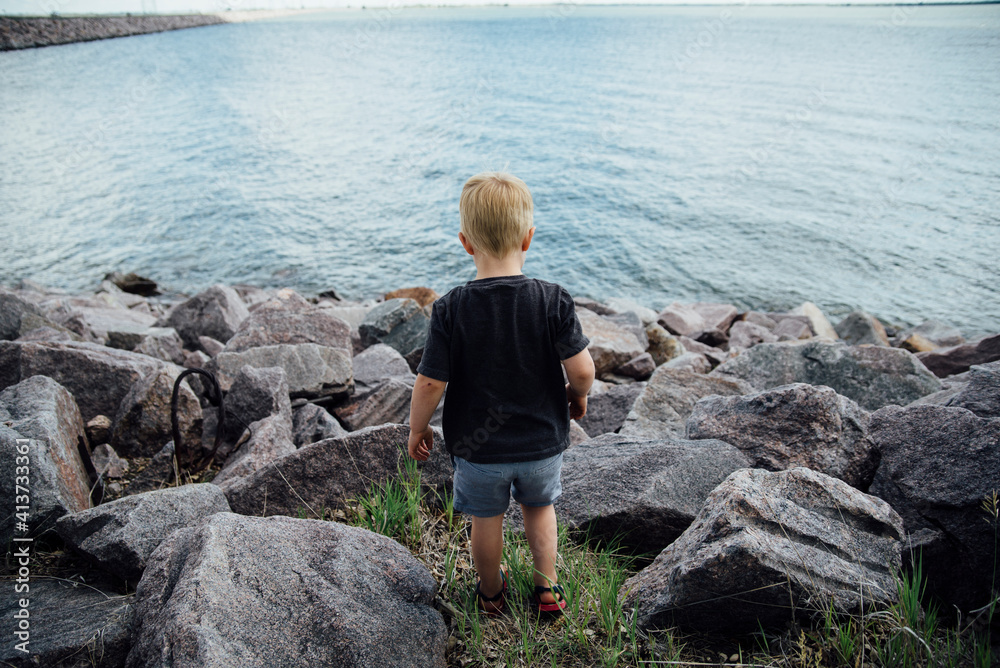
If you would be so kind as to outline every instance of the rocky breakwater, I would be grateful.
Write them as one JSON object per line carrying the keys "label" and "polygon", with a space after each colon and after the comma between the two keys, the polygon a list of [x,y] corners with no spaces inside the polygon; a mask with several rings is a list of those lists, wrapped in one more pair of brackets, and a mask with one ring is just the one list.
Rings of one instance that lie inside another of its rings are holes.
{"label": "rocky breakwater", "polygon": [[227,22],[223,17],[213,14],[195,14],[191,15],[171,15],[51,17],[0,17],[0,51],[32,48],[79,42],[90,41],[218,24]]}
{"label": "rocky breakwater", "polygon": [[[68,295],[27,282],[0,290],[0,488],[12,500],[18,447],[28,442],[32,491],[28,527],[15,533],[66,547],[120,581],[121,588],[58,588],[34,582],[31,589],[43,607],[30,659],[6,650],[0,659],[18,665],[69,665],[84,647],[98,665],[443,665],[448,638],[431,573],[403,547],[386,538],[318,518],[398,475],[406,440],[409,398],[435,295],[427,289],[405,290],[363,303],[239,285],[217,285],[185,299],[133,294],[135,283],[107,281],[92,295]],[[854,613],[862,606],[883,606],[895,599],[894,572],[920,548],[933,593],[966,610],[989,601],[997,557],[982,503],[1000,481],[1000,363],[994,336],[970,342],[939,322],[897,332],[867,314],[853,314],[835,327],[810,303],[791,313],[742,312],[726,304],[670,304],[659,312],[622,300],[578,302],[578,312],[600,375],[565,458],[559,518],[582,539],[612,543],[656,559],[621,588],[622,603],[647,630],[673,624],[703,630],[758,629],[831,608]],[[420,468],[427,493],[449,489],[451,468],[442,447]],[[222,409],[205,375],[186,375],[177,387],[177,443],[171,421],[172,389],[185,369],[204,369],[220,382]],[[211,461],[214,480],[182,485],[176,476]],[[12,550],[14,507],[8,500],[0,538]]]}

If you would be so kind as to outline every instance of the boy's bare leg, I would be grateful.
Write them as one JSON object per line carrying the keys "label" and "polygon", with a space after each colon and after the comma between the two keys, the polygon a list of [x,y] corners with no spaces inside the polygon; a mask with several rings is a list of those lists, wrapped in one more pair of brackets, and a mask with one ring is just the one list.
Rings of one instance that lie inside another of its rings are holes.
{"label": "boy's bare leg", "polygon": [[[503,549],[503,514],[488,518],[472,517],[471,549],[474,565],[480,581],[480,591],[484,596],[489,598],[501,591],[503,584],[500,572]],[[482,603],[488,611],[495,611],[495,606],[487,602]]]}
{"label": "boy's bare leg", "polygon": [[[555,510],[553,505],[541,507],[530,507],[522,505],[525,533],[532,553],[534,565],[534,583],[539,586],[550,587],[557,583],[556,569],[555,565],[557,554],[557,523]],[[547,592],[540,596],[542,603],[555,603],[555,598],[551,593]]]}

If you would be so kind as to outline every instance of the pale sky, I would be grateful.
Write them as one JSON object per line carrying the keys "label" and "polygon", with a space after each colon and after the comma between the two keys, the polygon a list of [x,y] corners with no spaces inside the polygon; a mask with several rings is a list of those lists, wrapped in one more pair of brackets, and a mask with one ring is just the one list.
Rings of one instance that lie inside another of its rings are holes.
{"label": "pale sky", "polygon": [[[325,7],[329,8],[394,6],[429,5],[433,6],[506,4],[517,5],[560,4],[555,2],[547,3],[543,0],[0,0],[0,14],[15,15],[48,15],[54,12],[64,15],[82,14],[163,13],[213,13],[231,10],[271,9]],[[562,4],[743,4],[742,0],[629,0],[625,2],[613,0],[563,0]],[[845,4],[824,0],[751,0],[751,4]],[[851,0],[851,4],[886,4],[884,0]]]}

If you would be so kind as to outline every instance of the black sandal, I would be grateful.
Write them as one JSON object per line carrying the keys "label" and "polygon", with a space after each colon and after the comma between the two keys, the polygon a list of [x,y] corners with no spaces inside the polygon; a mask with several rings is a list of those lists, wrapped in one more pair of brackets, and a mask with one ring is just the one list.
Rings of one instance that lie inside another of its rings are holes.
{"label": "black sandal", "polygon": [[[535,586],[534,591],[534,601],[540,612],[551,613],[562,613],[567,605],[564,590],[560,585],[556,584],[551,587]],[[545,603],[541,601],[541,594],[551,592],[556,600],[552,603]]]}
{"label": "black sandal", "polygon": [[[505,602],[505,597],[508,587],[505,570],[501,568],[502,589],[494,597],[486,597],[481,590],[481,581],[477,581],[475,589],[475,593],[479,600],[479,604],[483,611],[488,616],[496,616],[502,614]],[[495,610],[486,610],[484,603],[492,603]]]}

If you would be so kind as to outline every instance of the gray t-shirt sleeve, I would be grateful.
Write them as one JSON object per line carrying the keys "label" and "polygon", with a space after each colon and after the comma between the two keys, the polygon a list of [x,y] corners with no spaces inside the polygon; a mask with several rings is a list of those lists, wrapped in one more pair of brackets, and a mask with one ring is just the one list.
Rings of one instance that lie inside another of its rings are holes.
{"label": "gray t-shirt sleeve", "polygon": [[448,318],[447,308],[443,299],[439,299],[434,302],[427,335],[424,348],[417,372],[429,378],[448,383],[450,375],[450,329]]}
{"label": "gray t-shirt sleeve", "polygon": [[583,334],[580,322],[576,314],[574,301],[568,292],[560,287],[559,312],[559,323],[556,338],[556,348],[560,361],[565,360],[579,353],[589,345],[589,339]]}

